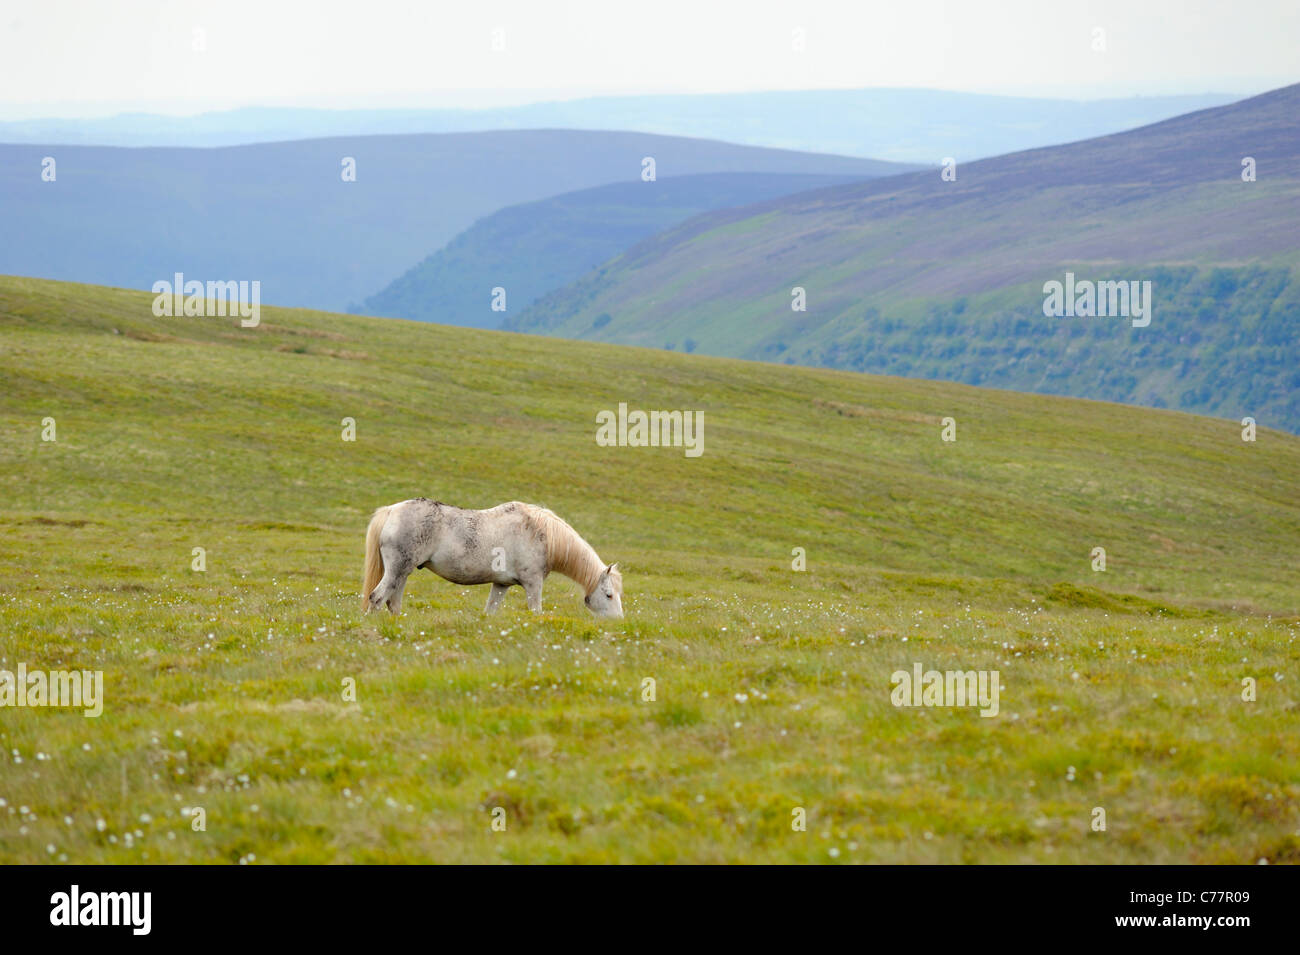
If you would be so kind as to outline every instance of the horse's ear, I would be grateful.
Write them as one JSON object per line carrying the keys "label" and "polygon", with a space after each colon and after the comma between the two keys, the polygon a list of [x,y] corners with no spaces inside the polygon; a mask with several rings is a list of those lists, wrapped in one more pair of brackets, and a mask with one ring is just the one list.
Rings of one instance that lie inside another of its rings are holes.
{"label": "horse's ear", "polygon": [[617,573],[617,561],[607,567],[605,573],[608,574],[612,574]]}

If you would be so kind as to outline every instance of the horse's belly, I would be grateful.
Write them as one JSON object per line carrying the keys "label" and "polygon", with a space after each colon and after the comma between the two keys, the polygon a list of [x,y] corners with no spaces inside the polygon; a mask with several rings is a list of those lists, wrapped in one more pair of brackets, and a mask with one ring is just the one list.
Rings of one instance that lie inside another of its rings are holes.
{"label": "horse's belly", "polygon": [[495,582],[498,575],[494,574],[490,571],[485,573],[454,566],[450,567],[442,567],[432,561],[423,565],[450,582],[463,585],[476,585]]}
{"label": "horse's belly", "polygon": [[464,585],[475,585],[496,582],[507,582],[500,579],[503,575],[493,569],[491,556],[474,553],[463,547],[444,546],[437,549],[425,566],[448,581]]}
{"label": "horse's belly", "polygon": [[517,519],[490,526],[482,520],[462,532],[441,533],[425,566],[447,580],[457,584],[470,585],[493,583],[508,586],[545,575],[545,553],[541,543],[525,538],[527,531]]}

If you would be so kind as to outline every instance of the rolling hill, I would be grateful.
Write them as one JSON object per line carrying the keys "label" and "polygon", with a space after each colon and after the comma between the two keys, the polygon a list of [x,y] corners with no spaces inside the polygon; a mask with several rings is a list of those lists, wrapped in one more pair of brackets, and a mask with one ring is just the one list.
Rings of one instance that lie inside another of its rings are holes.
{"label": "rolling hill", "polygon": [[0,122],[0,142],[57,143],[133,146],[224,146],[308,138],[521,129],[637,130],[662,135],[696,137],[775,148],[834,153],[932,166],[948,155],[965,160],[1107,134],[1241,98],[1226,94],[1138,97],[1086,101],[987,95],[936,90],[879,89],[780,91],[754,93],[600,97],[482,109],[354,109],[340,110],[256,107],[182,117],[135,113],[92,119],[31,119]]}
{"label": "rolling hill", "polygon": [[[745,205],[783,195],[844,183],[858,177],[747,173],[720,173],[600,186],[503,209],[484,218],[350,312],[494,329],[544,294],[560,288],[647,237],[708,210]],[[507,291],[505,311],[493,311],[491,290],[500,286]]]}
{"label": "rolling hill", "polygon": [[[155,319],[148,293],[0,276],[0,668],[81,668],[104,673],[103,715],[50,707],[0,709],[0,862],[1092,862],[1300,862],[1300,737],[1294,732],[1300,619],[1300,438],[1266,428],[1249,444],[1232,422],[1097,402],[400,321],[267,307],[256,329],[222,318]],[[356,599],[365,522],[374,506],[421,494],[472,507],[519,498],[552,506],[625,573],[625,621],[590,618],[572,584],[550,579],[538,617],[512,592],[500,616],[481,616],[485,594],[425,575],[412,579],[401,618],[360,617]],[[1000,713],[891,705],[891,673],[915,665],[1001,673]],[[688,459],[676,448],[599,447],[595,414],[619,405],[703,413],[704,455]],[[956,441],[942,441],[943,418],[956,419]]]}
{"label": "rolling hill", "polygon": [[[837,187],[704,215],[648,239],[507,323],[520,330],[707,352],[1170,407],[1238,418],[1249,415],[1287,429],[1300,431],[1300,292],[1295,271],[1300,260],[1300,85],[1120,134],[958,165],[954,182],[928,170],[873,183]],[[1065,280],[1067,271],[1084,280],[1152,281],[1156,316],[1146,328],[1121,319],[1045,317],[1044,283]],[[807,312],[792,312],[792,289],[806,289]],[[1243,159],[1255,160],[1256,181],[1243,181]]]}
{"label": "rolling hill", "polygon": [[[264,302],[341,309],[374,293],[480,218],[506,206],[607,183],[640,181],[643,156],[654,156],[659,177],[718,172],[752,172],[870,177],[908,168],[870,160],[809,154],[634,133],[536,130],[532,131],[323,139],[210,149],[0,145],[0,201],[6,224],[0,235],[0,272],[146,289],[178,272],[199,280],[260,280]],[[356,159],[356,181],[342,180],[344,157]],[[42,179],[44,158],[54,159],[54,181]]]}

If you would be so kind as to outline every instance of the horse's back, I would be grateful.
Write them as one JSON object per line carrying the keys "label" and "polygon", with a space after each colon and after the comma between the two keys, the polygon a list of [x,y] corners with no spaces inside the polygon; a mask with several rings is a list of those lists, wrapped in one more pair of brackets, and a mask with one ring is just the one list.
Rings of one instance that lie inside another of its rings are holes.
{"label": "horse's back", "polygon": [[548,510],[522,501],[510,501],[485,509],[466,509],[421,497],[390,505],[390,513],[382,536],[396,545],[423,545],[433,549],[440,546],[471,551],[498,546],[512,547],[544,537],[547,520],[559,520]]}

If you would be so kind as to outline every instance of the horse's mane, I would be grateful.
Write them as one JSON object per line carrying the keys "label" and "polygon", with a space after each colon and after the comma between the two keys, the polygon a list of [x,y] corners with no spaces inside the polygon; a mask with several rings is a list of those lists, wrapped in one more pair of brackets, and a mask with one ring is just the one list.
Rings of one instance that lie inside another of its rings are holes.
{"label": "horse's mane", "polygon": [[[583,587],[585,594],[590,595],[596,586],[605,566],[593,548],[566,522],[548,509],[536,505],[522,504],[528,520],[544,540],[548,568],[568,576]],[[617,580],[622,578],[616,568],[611,576]]]}

